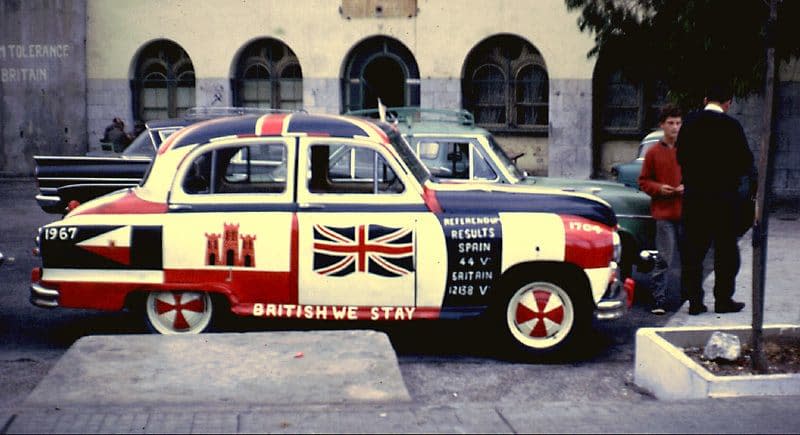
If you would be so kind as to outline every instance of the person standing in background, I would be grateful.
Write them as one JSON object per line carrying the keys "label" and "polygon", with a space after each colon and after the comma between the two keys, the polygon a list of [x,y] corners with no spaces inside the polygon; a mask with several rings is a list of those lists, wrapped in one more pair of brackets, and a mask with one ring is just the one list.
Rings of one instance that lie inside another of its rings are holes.
{"label": "person standing in background", "polygon": [[679,242],[682,234],[681,225],[682,199],[684,188],[682,182],[681,169],[678,165],[675,144],[681,126],[682,116],[680,109],[673,105],[667,105],[660,110],[659,125],[663,132],[663,138],[647,151],[638,181],[641,190],[651,196],[651,213],[656,223],[656,247],[658,254],[652,274],[654,303],[651,312],[657,315],[665,314],[670,270],[676,265],[675,258],[680,258]]}
{"label": "person standing in background", "polygon": [[740,216],[743,212],[739,198],[739,188],[742,178],[751,173],[753,166],[753,156],[740,123],[726,113],[732,102],[732,91],[728,86],[714,85],[706,91],[705,108],[686,117],[677,139],[677,160],[681,167],[685,189],[684,193],[682,218],[685,244],[683,249],[682,274],[682,284],[689,302],[689,315],[698,315],[708,310],[703,301],[704,295],[702,284],[702,262],[712,242],[715,248],[714,259],[715,285],[714,284],[715,313],[739,312],[745,307],[744,303],[732,299],[735,289],[735,279],[740,267],[740,257],[738,243]]}

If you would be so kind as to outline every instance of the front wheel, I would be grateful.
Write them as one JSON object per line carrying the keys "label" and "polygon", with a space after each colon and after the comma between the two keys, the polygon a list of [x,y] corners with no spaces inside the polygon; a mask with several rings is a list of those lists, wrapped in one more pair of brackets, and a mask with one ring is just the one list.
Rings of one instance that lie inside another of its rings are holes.
{"label": "front wheel", "polygon": [[155,332],[162,334],[197,334],[209,329],[213,313],[213,304],[210,295],[204,292],[167,292],[150,292],[145,301],[145,318],[148,328]]}
{"label": "front wheel", "polygon": [[591,306],[588,295],[584,295],[581,287],[568,288],[557,280],[534,279],[532,280],[518,280],[510,286],[498,320],[514,356],[533,356],[554,355],[568,349],[575,339],[583,334],[591,321]]}

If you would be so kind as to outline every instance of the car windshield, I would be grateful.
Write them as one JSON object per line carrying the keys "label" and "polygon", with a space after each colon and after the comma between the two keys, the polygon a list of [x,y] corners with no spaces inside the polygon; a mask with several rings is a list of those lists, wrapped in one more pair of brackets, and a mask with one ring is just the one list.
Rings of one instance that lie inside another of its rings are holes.
{"label": "car windshield", "polygon": [[392,132],[389,136],[391,144],[396,151],[404,161],[413,175],[421,185],[431,177],[429,170],[419,158],[405,139],[400,133]]}
{"label": "car windshield", "polygon": [[155,154],[155,148],[152,142],[149,132],[145,130],[136,137],[126,149],[122,152],[122,156],[127,157],[148,157],[152,158]]}
{"label": "car windshield", "polygon": [[176,126],[177,127],[162,128],[143,131],[140,135],[135,138],[127,148],[123,151],[122,155],[126,157],[146,157],[153,158],[158,147],[168,136],[184,127]]}
{"label": "car windshield", "polygon": [[498,157],[498,159],[501,163],[506,169],[514,177],[518,180],[522,180],[526,178],[523,172],[518,169],[512,160],[505,152],[495,140],[493,136],[489,135],[487,138],[489,142],[490,146],[492,150]]}
{"label": "car windshield", "polygon": [[645,156],[647,152],[654,144],[658,143],[658,140],[652,140],[654,141],[643,142],[640,147],[638,158],[639,158],[643,159]]}

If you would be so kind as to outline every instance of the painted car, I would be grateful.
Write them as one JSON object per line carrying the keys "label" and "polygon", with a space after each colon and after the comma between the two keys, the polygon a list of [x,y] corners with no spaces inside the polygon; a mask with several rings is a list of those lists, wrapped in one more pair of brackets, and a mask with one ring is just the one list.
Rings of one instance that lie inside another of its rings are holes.
{"label": "painted car", "polygon": [[637,158],[629,162],[613,165],[611,171],[612,175],[618,182],[635,189],[639,189],[638,180],[644,160],[645,155],[651,146],[659,142],[663,137],[663,131],[659,129],[648,134],[643,138],[638,147]]}
{"label": "painted car", "polygon": [[[530,176],[517,168],[515,162],[521,155],[509,157],[490,132],[475,125],[473,115],[464,109],[459,111],[405,107],[386,108],[387,117],[395,122],[398,128],[434,176],[441,181],[464,183],[486,182],[547,187],[568,191],[582,192],[597,195],[609,203],[617,215],[623,252],[620,269],[623,278],[631,276],[633,265],[637,266],[639,271],[647,271],[652,265],[652,259],[655,254],[655,224],[650,213],[650,198],[646,194],[614,182],[609,181]],[[351,114],[361,116],[378,116],[379,110],[352,111]]]}
{"label": "painted car", "polygon": [[84,203],[58,221],[41,228],[38,237],[42,266],[32,271],[31,302],[38,306],[109,310],[142,309],[149,329],[162,334],[198,333],[209,329],[215,313],[230,311],[241,316],[326,320],[397,321],[486,317],[510,349],[525,356],[555,352],[575,347],[595,318],[610,319],[623,316],[631,300],[615,277],[620,248],[616,217],[608,204],[595,196],[536,187],[492,184],[444,185],[431,182],[429,172],[393,125],[351,117],[297,113],[218,119],[189,126],[169,137],[162,145],[143,184]]}

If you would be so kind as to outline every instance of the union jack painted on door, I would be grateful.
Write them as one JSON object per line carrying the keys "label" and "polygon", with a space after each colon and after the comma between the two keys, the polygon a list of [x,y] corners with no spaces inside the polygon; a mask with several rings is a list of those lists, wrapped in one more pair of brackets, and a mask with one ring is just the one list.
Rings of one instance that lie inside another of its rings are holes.
{"label": "union jack painted on door", "polygon": [[414,254],[413,231],[409,228],[395,228],[372,224],[366,224],[349,227],[336,227],[314,224],[314,271],[320,275],[338,277],[343,277],[355,273],[363,273],[377,275],[384,277],[399,277],[413,273],[413,258]]}

